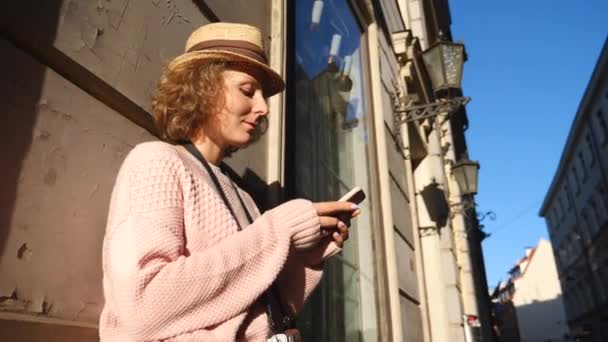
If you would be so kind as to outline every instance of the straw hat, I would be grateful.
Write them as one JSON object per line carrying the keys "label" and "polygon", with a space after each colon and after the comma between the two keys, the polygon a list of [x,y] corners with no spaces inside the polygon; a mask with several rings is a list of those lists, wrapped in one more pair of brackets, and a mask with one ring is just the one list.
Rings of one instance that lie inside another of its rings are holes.
{"label": "straw hat", "polygon": [[284,82],[280,75],[271,69],[268,65],[268,60],[264,51],[262,36],[259,29],[250,25],[221,22],[208,24],[200,27],[191,34],[186,43],[184,54],[178,56],[167,66],[171,69],[183,63],[202,60],[223,60],[245,65],[249,67],[254,67],[262,72],[263,79],[259,80],[264,92],[264,96],[268,97],[284,90],[285,86]]}

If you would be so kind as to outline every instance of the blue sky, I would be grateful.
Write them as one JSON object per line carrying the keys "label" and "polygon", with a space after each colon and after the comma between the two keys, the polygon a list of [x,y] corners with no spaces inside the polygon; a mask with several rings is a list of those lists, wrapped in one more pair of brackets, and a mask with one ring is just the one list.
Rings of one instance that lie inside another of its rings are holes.
{"label": "blue sky", "polygon": [[497,216],[496,221],[484,220],[485,230],[493,234],[483,244],[489,286],[494,287],[500,279],[506,278],[506,273],[523,254],[525,246],[535,246],[541,237],[548,238],[545,222],[537,214],[555,172],[572,122],[608,32],[608,1],[604,0],[523,0],[501,1],[475,0],[451,0],[453,40],[463,39],[469,58],[465,65],[463,87],[465,94],[473,99],[467,106],[470,124],[467,134],[470,157],[481,162],[478,202],[479,211],[493,210]]}

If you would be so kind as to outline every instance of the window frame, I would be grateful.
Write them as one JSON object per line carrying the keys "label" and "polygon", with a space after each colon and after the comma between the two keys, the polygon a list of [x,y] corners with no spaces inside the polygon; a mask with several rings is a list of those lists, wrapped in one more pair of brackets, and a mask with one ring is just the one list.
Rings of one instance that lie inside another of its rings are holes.
{"label": "window frame", "polygon": [[[367,191],[369,198],[380,198],[380,187],[378,163],[378,157],[376,151],[376,133],[374,127],[374,116],[383,113],[375,113],[373,109],[371,81],[372,82],[367,28],[373,21],[373,13],[366,17],[367,9],[359,7],[364,6],[363,2],[354,0],[345,0],[358,26],[360,34],[360,44],[362,92],[366,100],[364,109],[367,114],[364,119],[367,130],[367,135],[369,142],[367,146],[369,187]],[[371,229],[372,247],[374,257],[373,268],[376,314],[376,337],[378,341],[391,336],[393,328],[387,312],[390,306],[387,267],[384,261],[383,244],[384,238],[380,229]],[[296,55],[296,6],[295,2],[288,1],[286,5],[286,45],[285,66],[286,84],[285,109],[287,113],[294,113],[296,109],[296,95],[295,79]],[[296,197],[296,181],[295,177],[296,159],[296,135],[290,133],[296,130],[294,117],[286,114],[284,123],[285,129],[284,175],[285,182],[284,186],[286,198],[291,199]],[[379,202],[370,213],[370,223],[372,227],[382,226],[382,214]]]}
{"label": "window frame", "polygon": [[571,172],[570,172],[573,178],[573,182],[575,186],[575,194],[576,196],[580,195],[581,191],[581,185],[577,169],[576,162],[575,160],[574,160],[571,167]]}
{"label": "window frame", "polygon": [[585,184],[588,178],[588,172],[586,162],[585,164],[584,154],[582,150],[579,150],[577,153],[577,159],[579,164],[580,164],[582,171],[582,183]]}
{"label": "window frame", "polygon": [[593,140],[590,132],[585,133],[585,144],[587,148],[589,157],[589,165],[591,169],[594,166],[595,162],[595,155],[593,143]]}
{"label": "window frame", "polygon": [[608,122],[607,124],[606,119],[604,116],[604,108],[600,108],[595,111],[595,121],[596,119],[598,125],[596,127],[600,130],[601,136],[598,142],[601,146],[606,146],[608,142]]}

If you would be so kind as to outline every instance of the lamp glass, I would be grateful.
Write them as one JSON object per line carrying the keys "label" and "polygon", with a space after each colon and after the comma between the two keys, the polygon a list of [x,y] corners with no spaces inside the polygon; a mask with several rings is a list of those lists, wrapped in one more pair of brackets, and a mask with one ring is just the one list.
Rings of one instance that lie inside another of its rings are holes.
{"label": "lamp glass", "polygon": [[443,64],[445,75],[445,88],[461,88],[462,71],[463,63],[464,50],[464,46],[459,44],[443,44],[441,51],[442,51],[442,56]]}
{"label": "lamp glass", "polygon": [[432,86],[435,91],[445,83],[445,81],[442,62],[441,49],[439,45],[435,45],[424,51],[422,56],[425,67],[429,76],[431,80]]}
{"label": "lamp glass", "polygon": [[455,88],[461,88],[461,83],[464,60],[464,44],[440,41],[424,51],[422,57],[431,81],[434,92],[444,89]]}
{"label": "lamp glass", "polygon": [[472,161],[462,161],[452,167],[452,172],[459,186],[462,195],[473,195],[477,193],[478,187],[478,177],[479,163]]}

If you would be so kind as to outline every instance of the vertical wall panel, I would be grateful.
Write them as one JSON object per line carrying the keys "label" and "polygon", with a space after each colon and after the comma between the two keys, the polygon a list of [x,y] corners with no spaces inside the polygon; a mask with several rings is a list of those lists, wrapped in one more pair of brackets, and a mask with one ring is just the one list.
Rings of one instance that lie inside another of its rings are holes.
{"label": "vertical wall panel", "polygon": [[414,246],[414,241],[410,205],[403,193],[399,189],[394,181],[391,180],[390,184],[391,184],[390,188],[393,212],[393,219],[395,227],[411,246]]}
{"label": "vertical wall panel", "polygon": [[[402,82],[399,78],[399,64],[392,48],[384,34],[380,33],[378,39],[379,60],[373,62],[379,64],[379,72],[381,91],[381,97],[383,112],[374,114],[383,116],[388,169],[380,171],[386,174],[381,177],[388,177],[393,221],[395,230],[393,232],[400,294],[401,322],[403,333],[403,341],[422,341],[422,323],[418,306],[419,294],[416,265],[416,255],[412,246],[415,246],[410,204],[406,194],[408,190],[407,183],[405,161],[402,154],[396,146],[393,106],[393,96]],[[386,0],[382,2],[383,11],[388,22],[389,30],[403,29],[398,27],[397,19],[402,24],[395,1]]]}
{"label": "vertical wall panel", "polygon": [[[18,166],[3,153],[1,164],[19,168],[16,191],[11,199],[12,211],[9,215],[0,262],[0,296],[11,298],[2,302],[2,310],[39,314],[46,316],[90,323],[96,323],[103,301],[101,287],[101,245],[104,232],[110,195],[116,174],[126,154],[137,142],[154,139],[151,135],[104,105],[69,82],[4,41],[0,39],[0,50],[3,56],[13,63],[10,68],[4,68],[0,88],[8,90],[7,101],[1,101],[2,111],[16,122],[23,117],[35,117],[23,131],[31,140],[27,150],[20,158]],[[38,70],[43,77],[25,74],[22,70]]]}
{"label": "vertical wall panel", "polygon": [[419,296],[417,274],[414,251],[410,246],[406,244],[403,238],[399,234],[395,234],[395,245],[397,258],[399,285],[400,289],[409,296],[419,301]]}
{"label": "vertical wall panel", "polygon": [[392,132],[395,132],[393,116],[393,101],[391,97],[397,91],[398,81],[398,63],[386,38],[381,34],[378,40],[380,61],[379,59],[381,81],[383,86],[383,90],[382,97],[383,97],[384,119],[386,124]]}
{"label": "vertical wall panel", "polygon": [[405,29],[403,21],[401,17],[401,14],[397,4],[397,0],[380,0],[379,3],[382,9],[388,28],[391,33],[394,32],[402,31]]}
{"label": "vertical wall panel", "polygon": [[233,0],[229,1],[221,0],[203,0],[218,17],[221,21],[243,23],[253,25],[260,28],[264,36],[268,55],[268,40],[270,36],[270,29],[271,1],[267,0]]}
{"label": "vertical wall panel", "polygon": [[[150,97],[160,75],[163,65],[179,54],[183,52],[186,38],[197,27],[208,22],[191,0],[169,0],[141,1],[119,0],[108,1],[86,0],[79,1],[65,0],[55,2],[60,4],[59,15],[54,42],[55,47],[115,88],[143,108],[150,110]],[[35,40],[41,28],[36,26],[43,20],[35,20],[19,23],[20,18],[43,18],[49,14],[40,10],[32,0],[20,1],[19,8],[11,9],[15,12],[13,25],[26,32]]]}
{"label": "vertical wall panel", "polygon": [[[401,190],[404,194],[404,195],[408,193],[408,190],[406,174],[406,169],[405,165],[406,161],[403,156],[403,154],[399,150],[395,142],[394,136],[393,139],[387,139],[387,150],[389,166],[389,171]],[[392,137],[386,126],[387,136]]]}
{"label": "vertical wall panel", "polygon": [[402,324],[404,328],[403,335],[403,342],[419,342],[423,341],[422,326],[422,322],[420,310],[418,306],[414,303],[410,301],[406,298],[402,296],[400,299],[401,310],[402,316]]}

